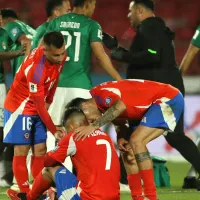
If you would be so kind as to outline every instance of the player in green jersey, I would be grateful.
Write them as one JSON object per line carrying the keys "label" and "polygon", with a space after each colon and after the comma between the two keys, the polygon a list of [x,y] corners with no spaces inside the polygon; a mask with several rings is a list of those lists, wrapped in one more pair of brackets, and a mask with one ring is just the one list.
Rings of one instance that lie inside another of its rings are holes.
{"label": "player in green jersey", "polygon": [[4,103],[6,96],[6,86],[5,86],[3,62],[1,61],[8,60],[9,60],[21,55],[24,55],[25,50],[24,48],[18,51],[14,51],[10,52],[9,49],[12,44],[12,42],[7,33],[5,29],[1,28],[2,21],[2,17],[0,12],[0,157],[4,156],[6,152],[7,157],[6,161],[3,159],[1,159],[0,166],[1,170],[0,179],[0,187],[8,187],[12,180],[12,170],[11,164],[13,155],[11,154],[13,153],[8,153],[13,151],[13,147],[5,145],[3,142],[3,128],[4,116],[3,111]]}
{"label": "player in green jersey", "polygon": [[[181,70],[184,74],[189,67],[195,56],[199,52],[200,48],[200,25],[199,25],[191,41],[188,49],[182,61],[180,66],[180,70]],[[187,175],[184,180],[183,187],[183,188],[187,189],[193,188],[197,188],[199,191],[200,189],[200,180],[197,180],[196,182],[196,172],[193,166],[191,166],[187,174]],[[199,151],[200,149],[200,140],[198,140],[197,144]]]}
{"label": "player in green jersey", "polygon": [[[96,0],[73,0],[73,9],[72,13],[66,14],[59,17],[51,21],[49,24],[47,31],[55,30],[57,31],[61,31],[65,38],[66,42],[67,57],[65,65],[60,77],[57,90],[56,91],[53,102],[49,109],[50,114],[52,119],[56,125],[60,125],[63,113],[68,102],[77,97],[88,98],[92,97],[88,91],[92,88],[92,84],[90,75],[91,57],[93,53],[100,63],[101,66],[116,80],[122,79],[118,73],[113,66],[109,58],[105,52],[102,43],[102,30],[100,25],[95,21],[90,18],[95,10]],[[67,164],[68,170],[72,167]],[[49,141],[50,136],[49,135],[48,140]],[[50,143],[53,145],[53,142]]]}
{"label": "player in green jersey", "polygon": [[36,33],[33,38],[33,43],[32,47],[35,48],[40,44],[40,42],[44,35],[47,29],[49,22],[53,19],[57,17],[67,13],[71,11],[70,3],[69,0],[47,0],[46,3],[46,11],[47,17],[48,17],[46,22],[41,25],[36,29]]}
{"label": "player in green jersey", "polygon": [[[9,8],[7,8],[1,10],[2,18],[3,25],[9,36],[12,40],[14,44],[11,50],[15,51],[21,49],[21,45],[22,47],[24,45],[26,48],[25,57],[29,55],[31,48],[31,44],[32,38],[35,33],[35,30],[26,24],[19,20],[18,21],[18,17],[15,11]],[[24,58],[24,56],[20,56],[12,60],[11,64],[13,77],[14,77]]]}
{"label": "player in green jersey", "polygon": [[180,69],[184,74],[190,65],[195,56],[199,52],[200,48],[200,25],[199,25],[191,41],[188,49],[182,61],[180,67]]}

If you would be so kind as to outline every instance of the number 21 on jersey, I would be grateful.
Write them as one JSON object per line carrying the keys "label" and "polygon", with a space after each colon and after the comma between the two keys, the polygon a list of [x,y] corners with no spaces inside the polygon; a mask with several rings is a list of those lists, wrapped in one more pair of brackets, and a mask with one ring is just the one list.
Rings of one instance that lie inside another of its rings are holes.
{"label": "number 21 on jersey", "polygon": [[75,55],[74,53],[74,58],[67,57],[66,60],[67,61],[71,60],[69,59],[74,59],[74,62],[78,62],[79,60],[80,50],[81,34],[80,32],[73,32],[73,35],[72,35],[67,31],[61,31],[62,34],[66,37],[67,37],[66,44],[65,49],[66,47],[66,51],[72,44],[72,39],[74,35],[75,39],[75,45],[74,49]]}

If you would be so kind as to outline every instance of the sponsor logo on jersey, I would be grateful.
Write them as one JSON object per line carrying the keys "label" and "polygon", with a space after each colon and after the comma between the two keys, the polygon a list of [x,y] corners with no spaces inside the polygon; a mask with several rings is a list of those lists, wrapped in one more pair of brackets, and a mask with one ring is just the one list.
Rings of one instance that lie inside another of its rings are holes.
{"label": "sponsor logo on jersey", "polygon": [[29,139],[30,135],[29,133],[25,133],[24,136],[25,139]]}
{"label": "sponsor logo on jersey", "polygon": [[29,86],[30,92],[35,93],[38,91],[37,88],[37,84],[31,83],[30,81]]}
{"label": "sponsor logo on jersey", "polygon": [[112,98],[108,97],[108,99],[107,97],[105,101],[106,105],[110,105],[110,104],[112,100]]}

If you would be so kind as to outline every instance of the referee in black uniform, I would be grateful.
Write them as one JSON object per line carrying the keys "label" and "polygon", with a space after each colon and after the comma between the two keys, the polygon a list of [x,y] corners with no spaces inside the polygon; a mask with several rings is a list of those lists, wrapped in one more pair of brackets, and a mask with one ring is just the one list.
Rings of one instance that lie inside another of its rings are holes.
{"label": "referee in black uniform", "polygon": [[[176,63],[174,46],[173,42],[174,38],[174,34],[166,25],[162,19],[154,16],[154,4],[153,0],[134,0],[131,5],[129,15],[132,27],[136,28],[136,35],[129,50],[127,50],[118,45],[117,39],[105,33],[103,41],[105,45],[111,50],[111,55],[112,59],[122,62],[125,62],[129,64],[127,72],[127,79],[141,79],[150,80],[163,83],[170,84],[179,89],[183,95],[185,94],[183,82],[181,74]],[[178,123],[174,133],[168,133],[165,137],[169,144],[180,152],[183,157],[191,163],[200,175],[200,154],[196,146],[191,139],[185,136],[184,132],[183,115],[182,116]],[[190,181],[185,178],[184,183],[186,187],[190,187]],[[137,122],[129,122],[136,126]]]}

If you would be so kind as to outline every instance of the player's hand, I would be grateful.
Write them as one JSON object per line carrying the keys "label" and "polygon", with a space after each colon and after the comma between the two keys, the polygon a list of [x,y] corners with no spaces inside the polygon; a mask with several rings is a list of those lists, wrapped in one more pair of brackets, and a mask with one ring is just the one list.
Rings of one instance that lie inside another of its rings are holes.
{"label": "player's hand", "polygon": [[119,46],[120,47],[117,47],[111,50],[111,57],[113,60],[122,61],[123,61],[123,56],[125,52],[126,54],[127,50]]}
{"label": "player's hand", "polygon": [[62,139],[65,135],[66,134],[65,130],[61,127],[56,127],[57,130],[55,134],[54,135],[56,139],[56,141],[58,141]]}
{"label": "player's hand", "polygon": [[128,150],[126,146],[129,142],[123,138],[119,138],[121,139],[118,139],[117,144],[118,142],[118,147],[120,151],[127,152],[129,149]]}
{"label": "player's hand", "polygon": [[25,44],[24,43],[19,51],[17,51],[17,55],[20,56],[24,56],[26,51],[27,45]]}
{"label": "player's hand", "polygon": [[83,140],[89,135],[93,132],[95,132],[93,131],[97,129],[93,126],[91,125],[87,125],[89,126],[82,126],[76,129],[75,129],[74,133],[75,137],[74,139],[77,141],[81,139]]}
{"label": "player's hand", "polygon": [[103,40],[102,40],[104,45],[109,49],[117,48],[118,44],[118,42],[116,36],[114,36],[114,37],[108,34],[103,32]]}

